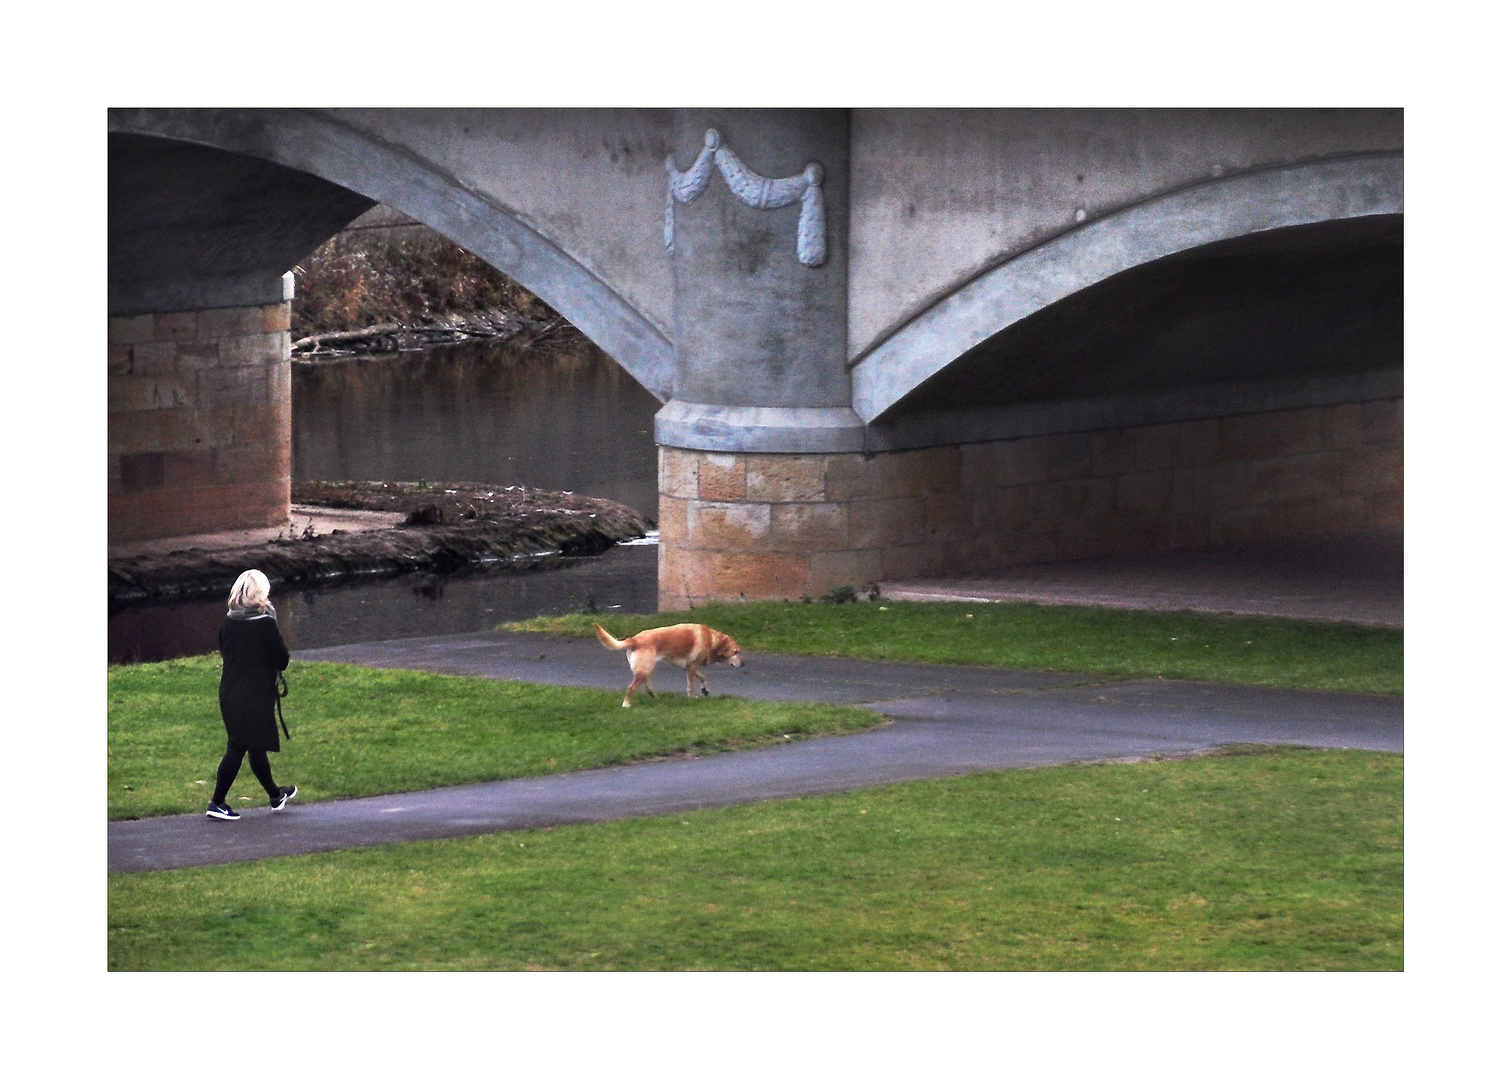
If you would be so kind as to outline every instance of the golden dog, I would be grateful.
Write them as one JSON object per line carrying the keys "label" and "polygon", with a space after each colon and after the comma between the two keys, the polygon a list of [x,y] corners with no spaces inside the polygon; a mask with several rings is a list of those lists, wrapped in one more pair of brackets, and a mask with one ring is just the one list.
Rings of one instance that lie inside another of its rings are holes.
{"label": "golden dog", "polygon": [[687,623],[644,630],[621,642],[595,623],[596,634],[607,649],[626,651],[633,676],[621,706],[629,709],[634,690],[643,684],[649,696],[656,697],[650,682],[651,672],[658,660],[664,659],[686,671],[689,696],[694,696],[694,683],[697,678],[704,696],[709,694],[707,680],[698,669],[702,666],[722,662],[737,668],[743,666],[740,650],[734,639],[705,625]]}

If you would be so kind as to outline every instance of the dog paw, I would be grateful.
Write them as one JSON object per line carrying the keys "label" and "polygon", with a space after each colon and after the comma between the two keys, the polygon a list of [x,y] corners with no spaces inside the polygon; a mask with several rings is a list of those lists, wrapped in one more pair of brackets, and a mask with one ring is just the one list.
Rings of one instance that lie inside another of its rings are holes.
{"label": "dog paw", "polygon": [[705,687],[706,688],[701,688],[701,692],[702,696],[709,696],[709,690]]}

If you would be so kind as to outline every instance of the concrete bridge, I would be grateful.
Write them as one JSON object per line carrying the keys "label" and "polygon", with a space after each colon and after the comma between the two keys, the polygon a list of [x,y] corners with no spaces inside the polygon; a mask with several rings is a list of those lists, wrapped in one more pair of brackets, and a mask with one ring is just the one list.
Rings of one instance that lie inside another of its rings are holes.
{"label": "concrete bridge", "polygon": [[1401,110],[111,110],[110,115],[110,527],[113,540],[281,522],[287,513],[289,465],[288,269],[353,218],[382,202],[432,227],[542,296],[665,403],[659,413],[662,606],[683,607],[716,597],[793,597],[886,579],[996,570],[1036,561],[1402,527],[1403,120]]}

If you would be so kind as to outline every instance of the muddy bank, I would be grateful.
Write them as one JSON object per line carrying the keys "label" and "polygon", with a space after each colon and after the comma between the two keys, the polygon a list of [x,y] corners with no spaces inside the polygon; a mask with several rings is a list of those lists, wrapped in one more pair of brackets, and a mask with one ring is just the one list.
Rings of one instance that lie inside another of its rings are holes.
{"label": "muddy bank", "polygon": [[390,528],[315,536],[299,533],[296,525],[280,538],[260,544],[211,550],[200,548],[111,559],[109,563],[109,599],[112,609],[139,602],[170,600],[223,593],[242,570],[256,566],[275,584],[310,585],[365,574],[394,574],[417,570],[447,571],[466,566],[554,555],[593,555],[623,540],[644,536],[654,524],[624,504],[567,493],[452,482],[436,484],[314,481],[295,485],[292,501],[306,505],[405,514],[405,522]]}

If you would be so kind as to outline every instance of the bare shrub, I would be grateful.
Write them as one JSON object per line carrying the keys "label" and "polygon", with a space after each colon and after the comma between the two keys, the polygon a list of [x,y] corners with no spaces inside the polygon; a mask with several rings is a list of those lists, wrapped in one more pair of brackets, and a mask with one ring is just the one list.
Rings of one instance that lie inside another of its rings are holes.
{"label": "bare shrub", "polygon": [[297,283],[291,314],[294,337],[341,331],[353,331],[387,323],[411,326],[442,320],[446,315],[497,310],[515,314],[528,321],[548,321],[558,315],[542,300],[476,256],[442,238],[380,241],[358,250],[343,250],[336,237],[324,244],[294,269]]}

